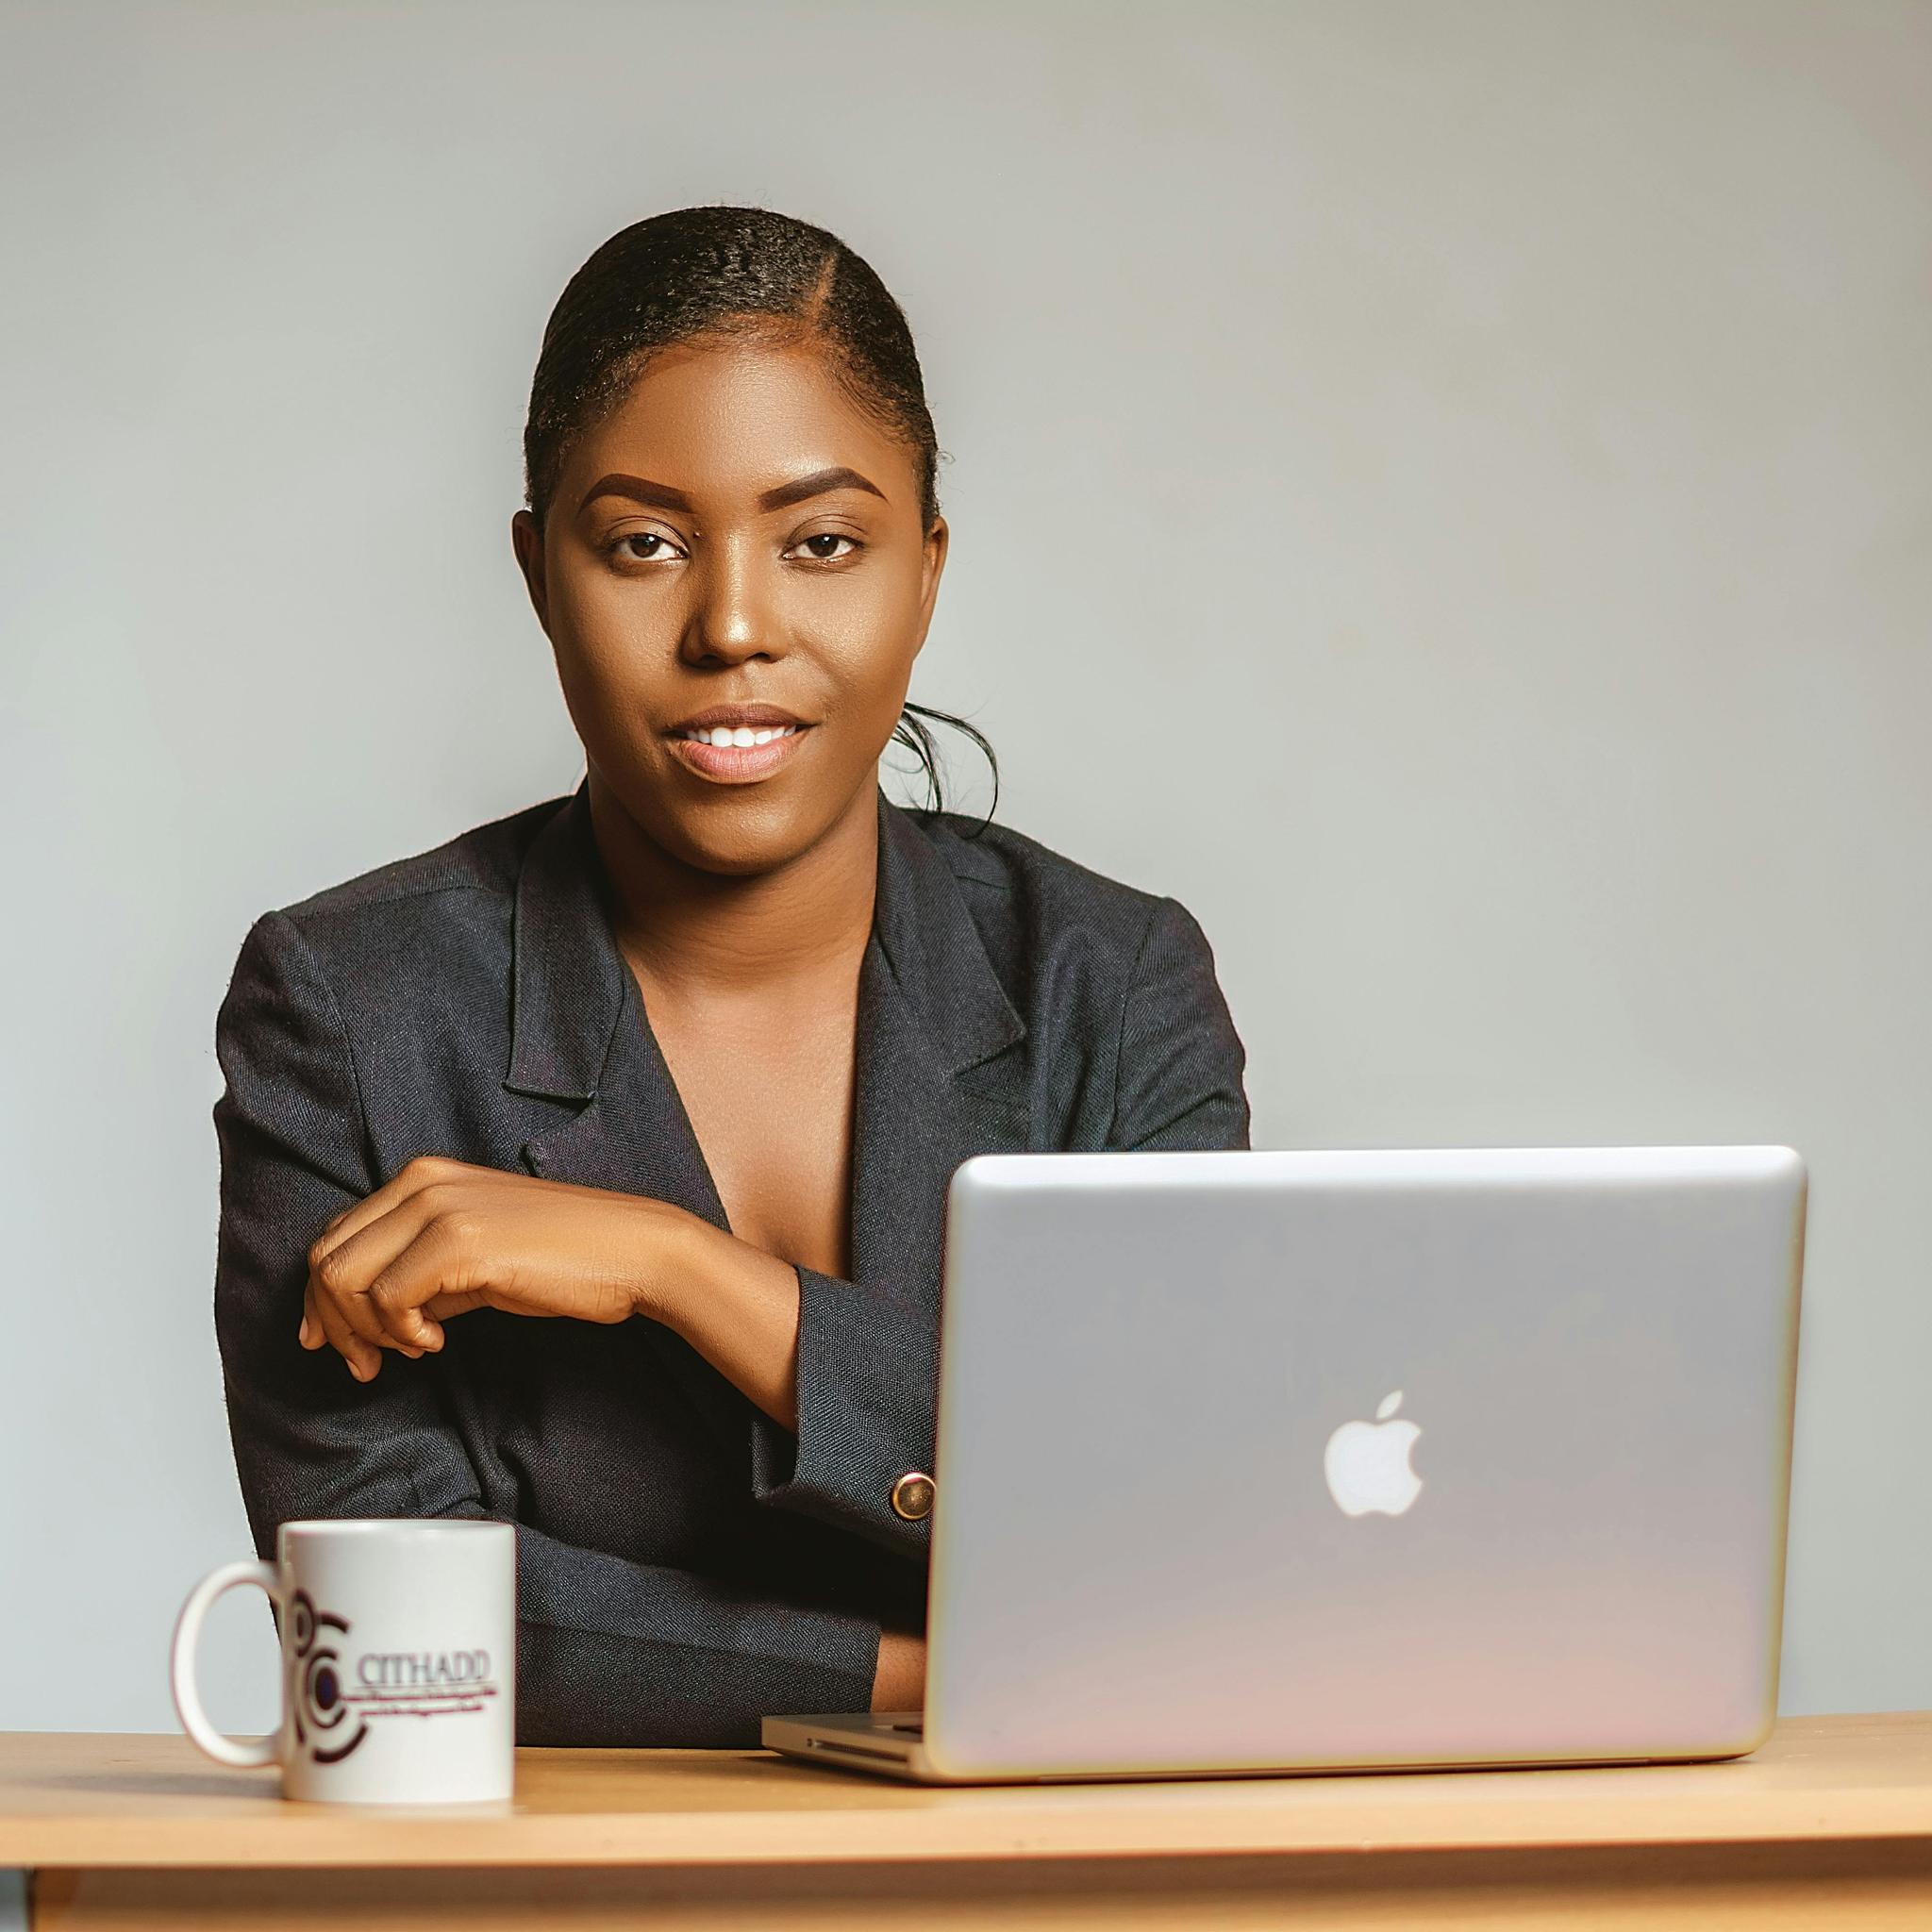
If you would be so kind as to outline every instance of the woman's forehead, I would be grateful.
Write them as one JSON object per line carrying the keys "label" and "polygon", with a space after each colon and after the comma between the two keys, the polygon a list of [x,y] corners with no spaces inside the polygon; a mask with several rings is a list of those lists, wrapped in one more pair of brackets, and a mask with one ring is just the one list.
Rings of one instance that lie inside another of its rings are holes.
{"label": "woman's forehead", "polygon": [[663,351],[646,364],[618,407],[576,440],[565,468],[572,476],[590,478],[612,470],[648,476],[691,498],[746,504],[799,477],[845,467],[867,478],[889,504],[912,495],[911,457],[890,433],[851,401],[823,354],[807,349],[731,345]]}

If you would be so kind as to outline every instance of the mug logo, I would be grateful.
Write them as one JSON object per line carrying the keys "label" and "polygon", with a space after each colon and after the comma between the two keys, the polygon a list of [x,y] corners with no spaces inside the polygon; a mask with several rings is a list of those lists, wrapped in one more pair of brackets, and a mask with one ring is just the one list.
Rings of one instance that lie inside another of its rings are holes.
{"label": "mug logo", "polygon": [[[340,1728],[351,1715],[343,1695],[338,1650],[318,1641],[325,1627],[347,1635],[348,1621],[330,1613],[318,1611],[308,1591],[299,1589],[294,1593],[292,1617],[295,1650],[292,1668],[297,1680],[291,1705],[298,1742],[306,1745],[316,1763],[334,1763],[347,1757],[367,1736],[367,1725],[357,1712],[354,1732],[331,1748],[324,1748],[325,1735]],[[308,1733],[311,1727],[318,1734],[311,1740]]]}
{"label": "mug logo", "polygon": [[488,1649],[426,1652],[364,1652],[356,1658],[353,1690],[339,1650],[324,1632],[349,1633],[349,1620],[318,1608],[308,1591],[298,1588],[292,1597],[291,1631],[293,1647],[290,1667],[295,1678],[289,1703],[298,1743],[307,1747],[314,1763],[328,1764],[344,1759],[368,1735],[368,1720],[375,1717],[456,1715],[484,1710],[483,1699],[500,1694],[500,1687],[491,1679]]}

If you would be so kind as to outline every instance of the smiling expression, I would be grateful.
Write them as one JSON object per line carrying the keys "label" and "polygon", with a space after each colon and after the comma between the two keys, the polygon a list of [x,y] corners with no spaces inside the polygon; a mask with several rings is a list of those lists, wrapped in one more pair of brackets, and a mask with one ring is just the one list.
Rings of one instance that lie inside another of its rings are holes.
{"label": "smiling expression", "polygon": [[923,531],[914,453],[851,403],[818,348],[735,342],[658,350],[620,406],[570,446],[541,533],[527,510],[517,512],[513,535],[533,602],[552,645],[566,703],[592,767],[638,825],[664,851],[712,873],[764,872],[804,852],[846,812],[871,809],[878,759],[901,715],[913,662],[925,639],[946,550],[945,524]]}

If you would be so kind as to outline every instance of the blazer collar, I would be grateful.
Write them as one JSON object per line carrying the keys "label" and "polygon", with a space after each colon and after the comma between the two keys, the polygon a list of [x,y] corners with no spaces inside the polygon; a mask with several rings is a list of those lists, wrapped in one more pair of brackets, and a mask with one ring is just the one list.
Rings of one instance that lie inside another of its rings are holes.
{"label": "blazer collar", "polygon": [[519,1093],[561,1100],[588,1100],[594,1094],[623,1002],[624,963],[609,928],[606,891],[591,833],[587,779],[543,824],[525,855],[518,875],[512,919],[512,1045],[504,1086]]}
{"label": "blazer collar", "polygon": [[[540,829],[520,868],[514,901],[512,1045],[504,1085],[518,1093],[582,1102],[595,1095],[635,982],[617,947],[611,926],[609,890],[594,841],[586,778]],[[939,1066],[958,1074],[1020,1041],[1027,1030],[992,968],[951,868],[908,814],[875,789],[878,849],[874,924],[861,980],[876,979],[883,967]]]}
{"label": "blazer collar", "polygon": [[881,952],[900,992],[924,1032],[929,1047],[949,1074],[960,1074],[1020,1041],[1027,1030],[993,969],[951,866],[910,814],[875,791],[878,824],[878,858],[874,931],[868,950]]}

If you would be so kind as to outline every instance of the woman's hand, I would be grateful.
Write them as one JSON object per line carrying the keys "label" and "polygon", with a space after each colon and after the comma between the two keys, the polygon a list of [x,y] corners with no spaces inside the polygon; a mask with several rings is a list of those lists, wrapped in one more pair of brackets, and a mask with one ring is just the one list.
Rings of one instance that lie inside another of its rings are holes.
{"label": "woman's hand", "polygon": [[312,1246],[299,1338],[306,1348],[334,1345],[360,1381],[374,1378],[385,1349],[398,1349],[413,1357],[442,1345],[441,1321],[482,1306],[527,1316],[561,1316],[613,1324],[641,1310],[646,1291],[693,1219],[681,1208],[645,1197],[533,1177],[425,1155],[409,1161],[390,1182],[331,1221]]}
{"label": "woman's hand", "polygon": [[923,1710],[926,1667],[926,1641],[924,1635],[885,1627],[881,1631],[870,1708],[874,1711]]}

